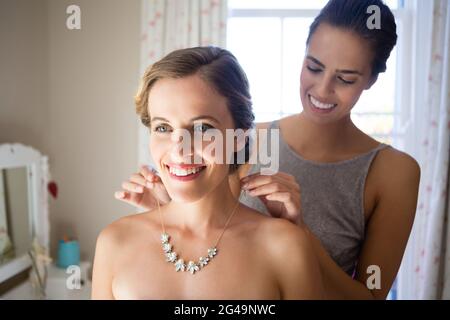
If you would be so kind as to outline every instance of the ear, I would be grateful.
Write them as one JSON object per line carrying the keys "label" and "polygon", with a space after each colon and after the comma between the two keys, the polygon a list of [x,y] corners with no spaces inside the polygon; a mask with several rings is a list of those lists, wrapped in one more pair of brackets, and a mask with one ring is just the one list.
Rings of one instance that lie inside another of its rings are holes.
{"label": "ear", "polygon": [[366,87],[365,86],[365,90],[367,90],[371,88],[376,82],[378,78],[378,74],[376,75],[371,77]]}

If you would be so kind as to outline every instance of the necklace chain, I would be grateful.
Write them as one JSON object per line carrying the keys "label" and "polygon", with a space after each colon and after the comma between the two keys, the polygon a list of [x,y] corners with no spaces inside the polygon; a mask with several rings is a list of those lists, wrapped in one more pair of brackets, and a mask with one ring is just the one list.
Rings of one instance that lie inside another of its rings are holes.
{"label": "necklace chain", "polygon": [[197,262],[191,260],[186,264],[184,260],[173,250],[172,244],[170,244],[170,240],[171,236],[166,232],[162,215],[160,208],[160,204],[158,199],[156,199],[158,207],[158,211],[160,216],[162,229],[161,240],[163,251],[165,255],[167,263],[173,263],[177,272],[182,271],[182,272],[187,271],[193,274],[201,270],[216,256],[218,252],[217,247],[219,243],[238,207],[240,200],[240,196],[239,196],[235,206],[230,214],[220,235],[214,245],[207,250],[207,255],[204,257],[200,257]]}

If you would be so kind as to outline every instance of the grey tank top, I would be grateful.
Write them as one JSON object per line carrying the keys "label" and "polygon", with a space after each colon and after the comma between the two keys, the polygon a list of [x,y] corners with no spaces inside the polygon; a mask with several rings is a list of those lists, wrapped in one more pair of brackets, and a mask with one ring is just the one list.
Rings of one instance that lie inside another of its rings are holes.
{"label": "grey tank top", "polygon": [[[280,132],[279,139],[279,171],[292,175],[300,186],[301,194],[301,209],[304,222],[314,234],[321,240],[322,244],[335,262],[348,274],[352,276],[355,269],[361,246],[365,236],[364,199],[364,190],[365,182],[370,166],[378,151],[389,146],[382,143],[374,149],[351,159],[332,163],[323,163],[310,161],[303,158],[293,150],[283,139]],[[250,207],[263,213],[268,214],[267,210],[259,198],[243,194],[241,202]],[[248,174],[259,173],[262,166],[258,163],[252,166]],[[274,121],[268,129],[279,129],[279,121]]]}

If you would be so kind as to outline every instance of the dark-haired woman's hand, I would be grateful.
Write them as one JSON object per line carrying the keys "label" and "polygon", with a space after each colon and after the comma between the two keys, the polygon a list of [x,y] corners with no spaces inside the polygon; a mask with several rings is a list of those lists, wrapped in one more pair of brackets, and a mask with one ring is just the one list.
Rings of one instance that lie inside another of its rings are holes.
{"label": "dark-haired woman's hand", "polygon": [[258,197],[263,202],[270,214],[274,217],[286,219],[298,225],[302,225],[300,194],[300,187],[293,176],[283,172],[279,172],[273,175],[261,175],[259,172],[248,176],[241,179],[242,189],[246,190],[250,196]]}
{"label": "dark-haired woman's hand", "polygon": [[171,200],[160,178],[157,174],[151,167],[145,165],[141,167],[140,172],[131,175],[129,180],[122,183],[122,191],[117,191],[115,194],[115,198],[139,208],[149,210],[156,208],[157,204],[156,198],[162,205],[167,203]]}

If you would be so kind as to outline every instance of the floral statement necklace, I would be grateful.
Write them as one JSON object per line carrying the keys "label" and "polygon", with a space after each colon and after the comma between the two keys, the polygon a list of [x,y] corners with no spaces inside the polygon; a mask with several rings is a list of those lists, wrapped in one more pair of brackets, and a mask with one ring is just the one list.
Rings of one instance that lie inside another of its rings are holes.
{"label": "floral statement necklace", "polygon": [[218,252],[217,247],[231,219],[235,213],[240,201],[240,196],[237,202],[228,219],[226,222],[222,232],[213,246],[208,249],[206,255],[199,258],[197,262],[191,260],[186,264],[184,259],[180,257],[174,250],[173,252],[173,247],[170,243],[171,236],[165,231],[164,223],[162,215],[160,209],[160,205],[158,199],[157,202],[161,221],[162,231],[161,238],[162,248],[167,262],[174,264],[176,273],[180,271],[185,272],[185,271],[189,272],[193,275],[197,272],[201,270],[216,256]]}

